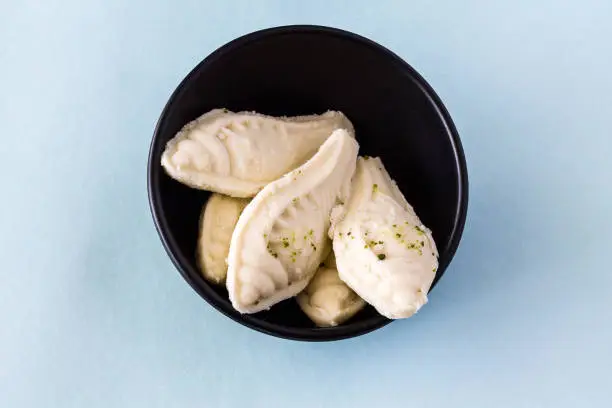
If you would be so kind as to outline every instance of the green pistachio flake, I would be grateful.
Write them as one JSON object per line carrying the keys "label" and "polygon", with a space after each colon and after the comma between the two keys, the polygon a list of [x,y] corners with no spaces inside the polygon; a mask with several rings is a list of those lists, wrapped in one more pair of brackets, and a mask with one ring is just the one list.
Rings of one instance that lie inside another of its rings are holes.
{"label": "green pistachio flake", "polygon": [[289,242],[287,241],[283,241],[282,245],[283,245],[284,248],[288,248],[289,246]]}
{"label": "green pistachio flake", "polygon": [[383,260],[387,257],[386,256],[385,254],[378,254],[378,256],[377,256],[379,260]]}
{"label": "green pistachio flake", "polygon": [[373,184],[372,188],[372,192],[374,193],[378,191],[378,184]]}
{"label": "green pistachio flake", "polygon": [[278,255],[275,251],[271,250],[269,246],[268,247],[267,249],[270,254],[271,255],[276,258],[278,257]]}
{"label": "green pistachio flake", "polygon": [[422,247],[424,247],[424,241],[420,241],[421,248]]}
{"label": "green pistachio flake", "polygon": [[399,238],[397,239],[401,238],[402,235],[400,233],[397,233],[395,234],[396,238]]}

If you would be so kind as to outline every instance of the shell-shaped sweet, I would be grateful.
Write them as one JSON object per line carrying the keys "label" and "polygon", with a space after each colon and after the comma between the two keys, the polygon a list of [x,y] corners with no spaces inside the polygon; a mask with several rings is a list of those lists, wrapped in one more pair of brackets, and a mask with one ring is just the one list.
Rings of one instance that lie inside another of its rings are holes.
{"label": "shell-shaped sweet", "polygon": [[233,234],[228,257],[227,287],[233,307],[242,313],[253,313],[268,309],[274,304],[296,295],[304,289],[316,271],[322,259],[328,255],[330,243],[327,233],[330,223],[330,211],[336,203],[347,199],[351,185],[350,181],[355,169],[358,145],[354,138],[343,128],[333,132],[312,158],[298,168],[267,186],[253,198],[240,217]]}
{"label": "shell-shaped sweet", "polygon": [[333,247],[340,278],[362,298],[384,316],[393,319],[409,317],[418,311],[427,301],[427,295],[436,274],[438,266],[438,253],[430,230],[423,225],[412,207],[406,200],[394,181],[390,177],[379,158],[360,158],[357,162],[357,166],[352,184],[351,197],[340,213],[342,214],[330,230],[333,235]]}
{"label": "shell-shaped sweet", "polygon": [[200,219],[200,229],[197,250],[197,256],[198,264],[203,275],[208,281],[218,284],[224,284],[226,279],[227,271],[227,257],[233,231],[241,213],[248,203],[249,199],[231,197],[215,193],[213,193],[203,207]]}
{"label": "shell-shaped sweet", "polygon": [[236,197],[252,197],[266,185],[299,166],[311,157],[335,129],[343,128],[354,134],[353,126],[341,112],[331,111],[318,115],[291,117],[272,117],[250,112],[235,113],[224,109],[214,109],[184,126],[167,144],[160,161],[168,175],[182,183],[194,188],[213,191]]}
{"label": "shell-shaped sweet", "polygon": [[324,265],[336,262],[332,260],[323,264],[318,270],[308,285],[296,298],[297,303],[304,312],[317,326],[324,327],[330,327],[339,325],[352,317],[364,307],[366,303],[340,279],[337,269],[334,267]]}

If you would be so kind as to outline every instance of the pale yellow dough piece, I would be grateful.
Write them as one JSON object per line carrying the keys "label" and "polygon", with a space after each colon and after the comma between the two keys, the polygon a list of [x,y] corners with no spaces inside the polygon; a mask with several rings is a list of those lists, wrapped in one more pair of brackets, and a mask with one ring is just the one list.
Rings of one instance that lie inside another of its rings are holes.
{"label": "pale yellow dough piece", "polygon": [[427,294],[436,275],[438,267],[438,253],[431,231],[422,223],[412,206],[408,203],[396,184],[391,178],[379,158],[360,158],[357,162],[357,166],[352,184],[350,198],[346,204],[332,213],[340,214],[334,221],[330,231],[333,235],[333,247],[340,278],[364,300],[376,308],[379,313],[391,319],[407,318],[411,316],[427,303]]}
{"label": "pale yellow dough piece", "polygon": [[330,212],[336,203],[345,201],[349,196],[350,181],[355,169],[358,145],[354,138],[344,128],[333,132],[309,161],[265,187],[248,205],[239,219],[232,237],[228,259],[227,289],[233,306],[240,313],[254,313],[268,309],[275,304],[298,294],[307,286],[323,259],[328,256],[330,243],[327,233],[330,225]]}
{"label": "pale yellow dough piece", "polygon": [[343,323],[352,317],[366,305],[366,302],[362,299],[341,280],[335,265],[335,261],[332,253],[330,256],[318,270],[306,289],[297,295],[296,299],[300,307],[309,318],[319,327],[332,327]]}
{"label": "pale yellow dough piece", "polygon": [[161,163],[167,174],[176,180],[190,187],[224,194],[236,197],[253,197],[265,186],[302,164],[313,156],[321,145],[335,129],[346,129],[350,136],[354,134],[353,126],[341,112],[329,111],[320,115],[289,117],[273,117],[251,112],[232,112],[222,109],[214,109],[184,126],[167,144],[161,158]]}
{"label": "pale yellow dough piece", "polygon": [[215,193],[213,193],[203,208],[200,220],[200,231],[197,249],[197,257],[199,266],[202,273],[207,280],[216,284],[224,284],[226,279],[227,271],[227,261],[226,261],[233,232],[240,215],[250,200],[241,198],[235,198]]}

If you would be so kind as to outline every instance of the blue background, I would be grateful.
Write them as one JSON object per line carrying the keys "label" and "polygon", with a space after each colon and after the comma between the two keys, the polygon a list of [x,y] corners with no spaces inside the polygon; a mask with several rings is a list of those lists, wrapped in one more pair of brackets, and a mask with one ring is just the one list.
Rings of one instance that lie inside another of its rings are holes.
{"label": "blue background", "polygon": [[[612,402],[612,275],[609,263],[612,243],[612,50],[611,1],[309,1],[107,1],[20,1],[3,1],[0,14],[0,407],[370,407],[609,407]],[[154,230],[147,203],[145,169],[153,126],[168,96],[186,73],[209,52],[235,37],[260,28],[291,23],[316,23],[349,29],[391,48],[421,72],[443,99],[459,129],[469,162],[471,203],[464,238],[454,261],[420,315],[359,338],[327,345],[284,341],[253,332],[218,314],[186,285],[169,261]]]}

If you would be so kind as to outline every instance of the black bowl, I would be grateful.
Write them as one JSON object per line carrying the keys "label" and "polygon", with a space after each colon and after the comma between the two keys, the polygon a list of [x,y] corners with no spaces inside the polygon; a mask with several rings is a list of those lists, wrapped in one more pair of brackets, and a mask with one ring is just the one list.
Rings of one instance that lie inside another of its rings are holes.
{"label": "black bowl", "polygon": [[160,158],[166,143],[183,125],[209,110],[220,107],[236,111],[251,110],[270,115],[291,115],[321,113],[330,109],[343,111],[354,124],[362,155],[380,156],[391,175],[424,223],[431,228],[440,252],[440,264],[434,286],[443,274],[458,246],[465,222],[468,198],[467,170],[459,136],[445,107],[429,85],[414,69],[392,52],[367,39],[346,31],[319,26],[286,26],[259,31],[239,38],[219,48],[195,67],[174,91],[161,114],[151,143],[148,168],[148,189],[150,205],[156,227],[167,252],[184,279],[207,301],[220,311],[241,324],[268,334],[290,339],[317,341],[342,339],[366,333],[390,323],[369,306],[343,325],[332,328],[316,328],[292,299],[277,304],[268,311],[250,315],[242,315],[232,308],[225,289],[207,283],[198,272],[195,259],[199,214],[210,193],[186,187],[168,177],[160,166]]}

